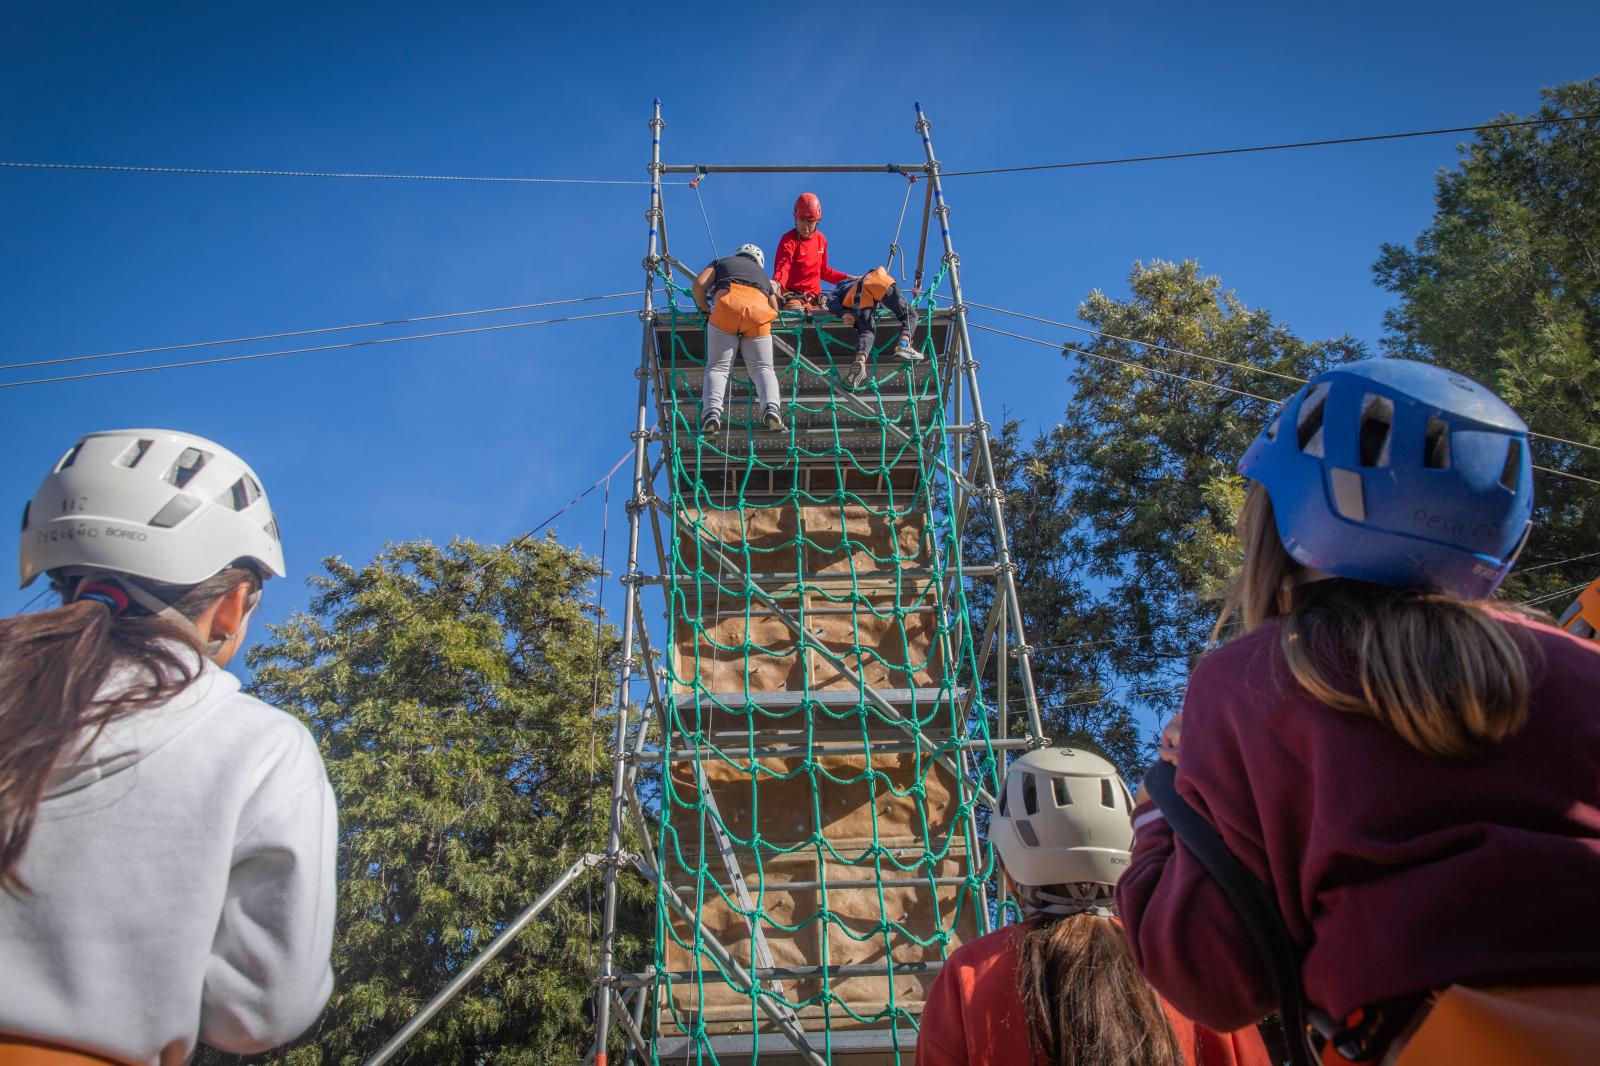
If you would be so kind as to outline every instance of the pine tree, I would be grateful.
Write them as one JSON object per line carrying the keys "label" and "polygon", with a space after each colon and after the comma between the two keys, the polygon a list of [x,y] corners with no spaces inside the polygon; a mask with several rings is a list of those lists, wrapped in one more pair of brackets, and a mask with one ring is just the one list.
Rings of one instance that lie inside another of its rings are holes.
{"label": "pine tree", "polygon": [[[272,639],[250,653],[256,695],[301,717],[317,736],[340,805],[339,898],[334,960],[336,987],[328,1008],[310,1034],[265,1061],[297,1064],[358,1063],[377,1048],[577,857],[603,848],[608,810],[611,684],[619,653],[615,630],[597,619],[589,591],[600,572],[595,561],[545,538],[494,549],[461,539],[444,548],[423,542],[392,545],[363,568],[327,559],[309,610],[272,629]],[[592,985],[598,945],[599,874],[570,887],[459,999],[415,1038],[399,1062],[541,1064],[581,1061],[592,1038]],[[622,965],[636,966],[649,920],[648,892],[634,878],[624,876]]]}

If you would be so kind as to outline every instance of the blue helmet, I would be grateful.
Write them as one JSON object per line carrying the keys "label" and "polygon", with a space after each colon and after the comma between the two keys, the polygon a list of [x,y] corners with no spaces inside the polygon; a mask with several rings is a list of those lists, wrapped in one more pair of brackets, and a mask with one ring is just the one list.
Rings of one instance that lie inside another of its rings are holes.
{"label": "blue helmet", "polygon": [[1437,366],[1401,359],[1372,359],[1339,366],[1316,377],[1283,404],[1244,454],[1239,473],[1263,484],[1272,502],[1279,534],[1287,553],[1301,565],[1342,577],[1392,586],[1425,588],[1468,599],[1491,596],[1511,567],[1531,525],[1533,486],[1526,425],[1503,401],[1473,381]]}

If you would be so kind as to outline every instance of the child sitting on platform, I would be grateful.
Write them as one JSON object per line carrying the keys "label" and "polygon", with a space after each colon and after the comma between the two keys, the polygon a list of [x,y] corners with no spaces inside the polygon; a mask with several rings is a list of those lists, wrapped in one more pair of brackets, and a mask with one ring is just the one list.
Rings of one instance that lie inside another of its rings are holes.
{"label": "child sitting on platform", "polygon": [[857,330],[857,343],[854,364],[846,375],[846,383],[854,389],[866,383],[868,375],[867,363],[875,337],[875,313],[879,305],[888,310],[900,324],[899,342],[893,354],[904,363],[917,363],[924,357],[912,345],[912,336],[916,323],[915,311],[902,300],[893,278],[885,268],[877,267],[860,278],[847,278],[837,286],[827,300],[827,309]]}

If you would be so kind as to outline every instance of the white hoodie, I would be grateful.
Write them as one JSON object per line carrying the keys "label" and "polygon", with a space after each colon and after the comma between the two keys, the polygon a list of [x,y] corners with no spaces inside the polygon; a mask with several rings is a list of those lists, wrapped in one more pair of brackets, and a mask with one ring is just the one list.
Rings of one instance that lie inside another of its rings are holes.
{"label": "white hoodie", "polygon": [[[0,893],[0,1031],[96,1051],[116,1059],[165,1066],[185,1062],[199,1040],[227,1052],[257,1052],[293,1039],[316,1020],[332,989],[330,957],[335,905],[336,807],[318,750],[308,730],[293,717],[241,692],[238,679],[207,661],[193,684],[167,703],[112,723],[88,750],[72,752],[53,773],[18,872],[32,891],[19,897]],[[102,694],[128,683],[131,670],[116,672]]]}

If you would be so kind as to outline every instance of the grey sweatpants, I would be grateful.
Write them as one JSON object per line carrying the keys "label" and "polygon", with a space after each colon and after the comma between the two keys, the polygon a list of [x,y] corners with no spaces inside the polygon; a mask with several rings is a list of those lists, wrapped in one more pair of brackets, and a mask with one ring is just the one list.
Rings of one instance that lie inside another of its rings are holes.
{"label": "grey sweatpants", "polygon": [[778,409],[782,403],[781,390],[774,367],[773,345],[770,335],[762,337],[743,337],[725,332],[708,323],[706,339],[706,373],[702,398],[702,417],[713,412],[720,415],[724,407],[724,398],[736,350],[740,353],[756,389],[761,407]]}

